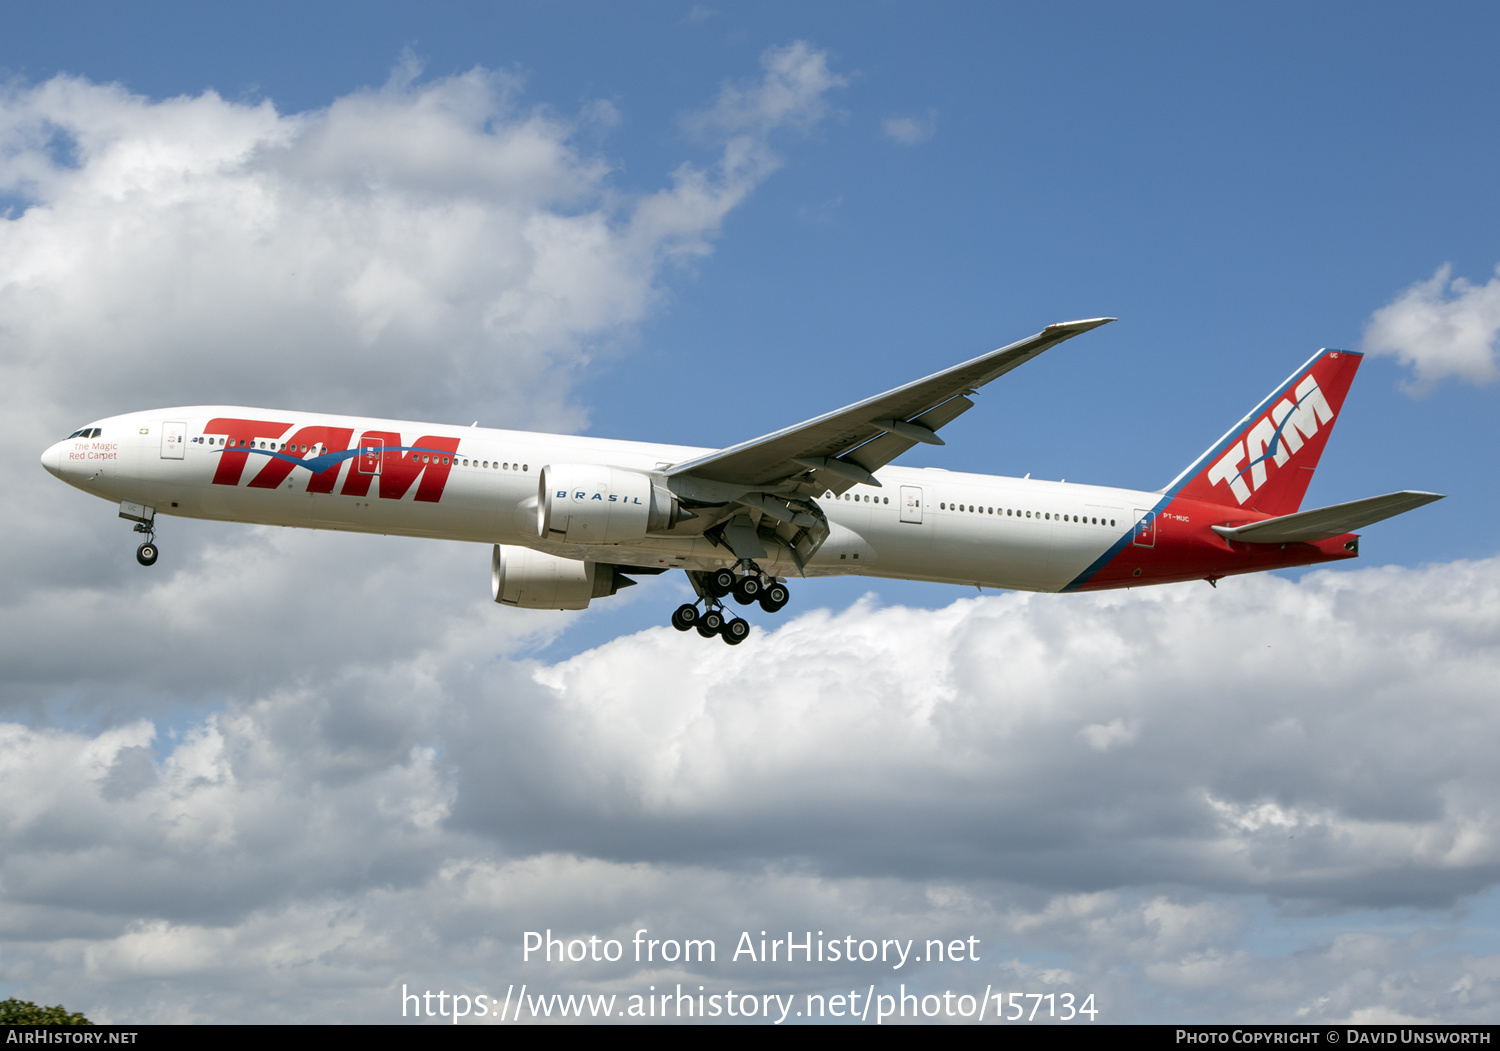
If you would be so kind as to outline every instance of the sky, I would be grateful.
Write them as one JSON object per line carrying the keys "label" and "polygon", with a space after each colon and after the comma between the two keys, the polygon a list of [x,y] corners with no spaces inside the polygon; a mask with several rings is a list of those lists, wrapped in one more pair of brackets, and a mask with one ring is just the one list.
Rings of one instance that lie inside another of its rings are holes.
{"label": "sky", "polygon": [[[1494,1022],[1500,1014],[1500,790],[1494,769],[1500,641],[1495,415],[1500,289],[1493,7],[843,4],[63,4],[14,9],[0,38],[0,425],[9,505],[0,607],[0,992],[112,1022],[393,1022],[514,1021],[569,995],[617,996],[611,1017],[664,991],[741,997],[735,1022],[873,1024],[908,992],[923,1022],[974,1023],[985,993],[1046,994],[1103,1022]],[[793,582],[791,604],[733,650],[666,627],[688,585],[668,574],[574,614],[513,610],[489,602],[488,549],[438,542],[159,519],[160,562],[144,570],[114,509],[47,476],[39,452],[90,419],[157,406],[227,402],[721,447],[792,424],[1073,318],[1119,317],[1006,376],[908,465],[1157,489],[1322,346],[1367,353],[1307,498],[1309,507],[1412,488],[1447,499],[1366,530],[1355,565],[1091,595],[1025,595],[856,578]],[[761,935],[888,958],[761,961]],[[690,939],[714,942],[713,962],[655,957]],[[560,961],[555,953],[614,940],[620,958]],[[436,993],[419,1018],[402,993]]]}

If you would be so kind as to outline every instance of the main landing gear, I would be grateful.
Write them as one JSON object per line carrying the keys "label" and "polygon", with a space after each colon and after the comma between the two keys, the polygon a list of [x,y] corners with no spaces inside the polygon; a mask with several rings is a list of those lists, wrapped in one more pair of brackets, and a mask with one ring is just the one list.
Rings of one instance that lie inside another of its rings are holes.
{"label": "main landing gear", "polygon": [[672,615],[671,623],[679,632],[694,629],[704,638],[719,636],[729,645],[737,645],[750,635],[751,626],[748,622],[727,612],[722,600],[731,596],[741,605],[757,603],[768,613],[776,613],[786,605],[790,597],[788,588],[783,583],[765,575],[753,561],[743,559],[734,569],[722,568],[711,572],[689,571],[687,575],[700,597],[698,602],[682,604]]}

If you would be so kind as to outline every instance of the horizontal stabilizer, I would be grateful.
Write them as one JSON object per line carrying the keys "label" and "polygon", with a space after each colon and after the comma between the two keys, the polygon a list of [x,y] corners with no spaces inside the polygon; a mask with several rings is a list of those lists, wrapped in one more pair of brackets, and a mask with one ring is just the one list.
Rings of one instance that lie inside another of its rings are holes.
{"label": "horizontal stabilizer", "polygon": [[1441,494],[1416,491],[1403,491],[1291,514],[1234,527],[1214,525],[1210,528],[1228,540],[1253,543],[1316,542],[1345,534],[1443,498]]}

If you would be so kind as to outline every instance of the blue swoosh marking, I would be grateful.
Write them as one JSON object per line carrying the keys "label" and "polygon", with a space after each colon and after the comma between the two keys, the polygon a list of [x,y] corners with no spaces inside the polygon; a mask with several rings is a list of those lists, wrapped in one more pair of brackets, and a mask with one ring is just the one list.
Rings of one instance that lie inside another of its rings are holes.
{"label": "blue swoosh marking", "polygon": [[[1132,524],[1121,538],[1114,542],[1110,548],[1074,579],[1060,589],[1059,594],[1075,591],[1087,582],[1122,551],[1133,543],[1139,524]],[[1175,497],[1175,493],[1163,496],[1147,513],[1154,521],[1159,514]]]}
{"label": "blue swoosh marking", "polygon": [[[303,467],[315,475],[320,474],[347,460],[363,454],[362,449],[352,449],[326,453],[320,456],[305,459],[277,451],[248,448],[234,448],[223,447],[210,450],[220,454],[230,451],[256,454],[286,461],[297,467]],[[449,451],[419,447],[404,447],[382,446],[382,450],[401,452],[412,451],[451,456],[457,455]]]}
{"label": "blue swoosh marking", "polygon": [[1311,391],[1296,402],[1276,428],[1270,441],[1261,456],[1250,461],[1235,477],[1240,478],[1256,464],[1265,462],[1269,458],[1274,457],[1280,442],[1283,429],[1290,422],[1300,405],[1320,389],[1315,385]]}

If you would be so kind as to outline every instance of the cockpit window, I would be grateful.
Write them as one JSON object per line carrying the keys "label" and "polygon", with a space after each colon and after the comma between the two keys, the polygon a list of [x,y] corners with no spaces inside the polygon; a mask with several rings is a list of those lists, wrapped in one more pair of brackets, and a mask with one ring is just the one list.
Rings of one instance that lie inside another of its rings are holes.
{"label": "cockpit window", "polygon": [[102,428],[83,428],[76,431],[69,435],[66,440],[78,438],[88,439],[89,438],[98,438],[101,434]]}

